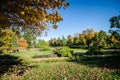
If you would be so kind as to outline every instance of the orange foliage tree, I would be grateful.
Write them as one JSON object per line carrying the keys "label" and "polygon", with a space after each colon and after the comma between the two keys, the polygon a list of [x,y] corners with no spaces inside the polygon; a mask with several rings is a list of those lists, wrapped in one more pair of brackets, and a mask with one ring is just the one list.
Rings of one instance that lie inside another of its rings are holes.
{"label": "orange foliage tree", "polygon": [[25,49],[28,45],[27,42],[24,38],[23,36],[22,39],[21,37],[19,41],[18,42],[18,46],[20,47],[24,47]]}

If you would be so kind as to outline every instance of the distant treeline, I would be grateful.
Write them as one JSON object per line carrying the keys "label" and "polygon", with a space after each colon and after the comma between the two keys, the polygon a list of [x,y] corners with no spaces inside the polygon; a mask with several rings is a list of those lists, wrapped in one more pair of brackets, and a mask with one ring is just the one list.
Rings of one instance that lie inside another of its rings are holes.
{"label": "distant treeline", "polygon": [[104,31],[102,30],[98,32],[96,32],[92,29],[87,29],[83,31],[81,32],[83,33],[75,33],[75,34],[74,36],[70,35],[66,36],[68,37],[66,39],[63,35],[61,39],[60,37],[58,38],[52,38],[49,42],[50,46],[55,46],[53,47],[60,46],[68,46],[74,48],[88,48],[93,45],[97,45],[101,48],[120,48],[120,40],[118,35],[117,37],[117,33],[112,34],[108,34]]}

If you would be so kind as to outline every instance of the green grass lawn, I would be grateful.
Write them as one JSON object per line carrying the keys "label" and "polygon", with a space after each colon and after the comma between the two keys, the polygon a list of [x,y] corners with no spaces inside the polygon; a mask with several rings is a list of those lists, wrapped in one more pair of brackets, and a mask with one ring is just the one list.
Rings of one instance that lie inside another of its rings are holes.
{"label": "green grass lawn", "polygon": [[36,55],[45,55],[53,53],[52,51],[25,51],[27,52],[23,52],[19,53],[21,52],[17,53],[13,53],[10,55],[23,58],[30,58]]}
{"label": "green grass lawn", "polygon": [[[46,52],[38,51],[30,51],[22,53],[16,53],[11,55],[3,56],[5,55],[0,56],[0,80],[120,80],[120,67],[119,69],[120,63],[120,56],[108,57],[96,57],[94,56],[86,58],[80,59],[80,61],[79,62],[71,61],[70,59],[62,57],[62,58],[40,58],[35,59],[31,57],[37,54],[48,54],[52,52],[50,51],[44,51]],[[79,50],[84,53],[85,51],[83,50]],[[79,52],[77,49],[75,50]]]}
{"label": "green grass lawn", "polygon": [[87,49],[73,49],[71,47],[71,51],[72,50],[76,53],[79,52],[79,53],[83,53],[87,52]]}

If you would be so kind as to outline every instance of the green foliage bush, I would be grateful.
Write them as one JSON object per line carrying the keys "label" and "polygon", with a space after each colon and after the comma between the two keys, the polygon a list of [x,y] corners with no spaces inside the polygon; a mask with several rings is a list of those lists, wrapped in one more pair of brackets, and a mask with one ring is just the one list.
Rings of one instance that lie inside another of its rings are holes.
{"label": "green foliage bush", "polygon": [[12,49],[8,49],[4,48],[6,49],[2,48],[4,49],[0,49],[0,54],[8,54],[12,53]]}
{"label": "green foliage bush", "polygon": [[1,51],[2,54],[6,54],[7,52],[8,51],[4,49],[2,50]]}
{"label": "green foliage bush", "polygon": [[96,55],[101,54],[99,46],[95,45],[97,46],[93,45],[95,46],[90,46],[86,54],[91,55]]}
{"label": "green foliage bush", "polygon": [[58,49],[57,48],[57,52],[58,56],[67,57],[72,57],[72,52],[69,47],[62,47]]}

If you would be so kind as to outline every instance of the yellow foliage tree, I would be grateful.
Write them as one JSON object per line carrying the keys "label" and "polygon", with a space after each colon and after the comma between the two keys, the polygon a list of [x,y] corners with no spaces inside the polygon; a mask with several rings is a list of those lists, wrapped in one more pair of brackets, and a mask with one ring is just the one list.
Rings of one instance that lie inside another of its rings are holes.
{"label": "yellow foliage tree", "polygon": [[8,48],[11,47],[12,42],[14,34],[10,29],[7,29],[3,30],[2,28],[0,35],[0,40],[1,38],[0,43],[0,47]]}
{"label": "yellow foliage tree", "polygon": [[88,48],[92,42],[92,40],[94,36],[94,30],[92,29],[87,29],[82,32],[82,33],[84,36],[86,40],[86,44],[88,45]]}
{"label": "yellow foliage tree", "polygon": [[3,30],[5,29],[0,29],[0,49],[1,53],[9,53],[10,50],[11,52],[13,38],[14,34],[15,33],[10,30],[11,29],[7,29]]}
{"label": "yellow foliage tree", "polygon": [[67,39],[68,37],[68,44],[69,46],[73,45],[74,38],[70,35],[68,35]]}
{"label": "yellow foliage tree", "polygon": [[79,44],[82,45],[86,45],[86,40],[84,35],[83,34],[79,34]]}

